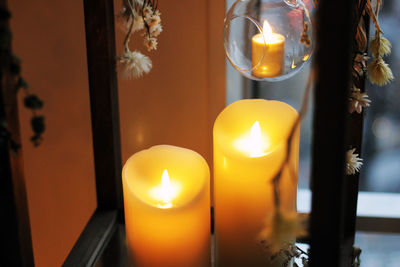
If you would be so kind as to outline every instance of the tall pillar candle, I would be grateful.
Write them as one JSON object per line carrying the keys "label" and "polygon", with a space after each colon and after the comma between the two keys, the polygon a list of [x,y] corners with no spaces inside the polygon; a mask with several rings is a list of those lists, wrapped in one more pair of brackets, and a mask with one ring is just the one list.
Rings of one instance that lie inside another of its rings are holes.
{"label": "tall pillar candle", "polygon": [[139,152],[130,157],[123,168],[123,187],[125,210],[126,235],[129,247],[136,267],[210,267],[210,194],[209,169],[205,160],[197,153],[187,149],[166,145],[159,145]]}
{"label": "tall pillar candle", "polygon": [[[260,234],[265,228],[265,219],[274,213],[273,189],[271,181],[278,171],[282,162],[286,158],[287,139],[293,124],[298,117],[296,110],[282,102],[257,99],[250,100],[240,100],[228,106],[220,113],[215,122],[213,131],[214,145],[214,198],[215,220],[216,256],[216,267],[255,267],[278,266],[278,263],[271,263],[264,247],[260,244]],[[289,164],[284,170],[280,184],[281,208],[287,211],[296,211],[296,200],[299,142],[299,128],[297,128],[293,140]],[[290,166],[292,172],[288,171]]]}

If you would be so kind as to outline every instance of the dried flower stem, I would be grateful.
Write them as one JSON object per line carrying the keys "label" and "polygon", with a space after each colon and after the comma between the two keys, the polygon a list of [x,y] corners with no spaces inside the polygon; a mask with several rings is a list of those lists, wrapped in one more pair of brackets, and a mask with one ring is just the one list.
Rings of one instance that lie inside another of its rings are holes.
{"label": "dried flower stem", "polygon": [[372,9],[371,3],[370,0],[367,0],[367,4],[366,4],[365,8],[371,19],[375,26],[376,30],[376,35],[379,36],[380,36],[380,33],[384,33],[383,32],[380,27],[379,24],[377,17],[377,16],[373,10]]}
{"label": "dried flower stem", "polygon": [[[129,46],[130,36],[131,38],[133,27],[135,22],[134,20],[134,16],[135,12],[133,6],[132,8],[131,0],[127,0],[126,2],[128,3],[129,9],[131,14],[129,15],[132,17],[131,22],[129,27],[128,32],[124,40],[124,42],[125,52],[126,52],[130,51]],[[134,4],[136,5],[136,2],[134,1],[135,2]]]}
{"label": "dried flower stem", "polygon": [[[312,86],[312,83],[314,79],[314,72],[312,68],[309,75],[303,96],[302,104],[299,113],[299,115],[292,126],[290,133],[286,141],[287,145],[286,156],[282,163],[276,176],[272,179],[274,196],[275,212],[279,212],[280,206],[280,200],[279,187],[281,176],[283,172],[285,166],[289,163],[290,155],[292,147],[292,140],[295,132],[298,126],[304,117],[307,111],[309,99],[309,93]],[[293,177],[294,176],[294,172],[290,167],[290,171]]]}

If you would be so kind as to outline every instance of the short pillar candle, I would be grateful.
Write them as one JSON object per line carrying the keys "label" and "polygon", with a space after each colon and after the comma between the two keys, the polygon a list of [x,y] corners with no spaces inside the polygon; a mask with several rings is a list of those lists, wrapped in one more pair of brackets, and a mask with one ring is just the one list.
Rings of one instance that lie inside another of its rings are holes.
{"label": "short pillar candle", "polygon": [[263,26],[262,33],[257,34],[252,37],[252,59],[253,75],[259,78],[270,78],[279,76],[283,74],[284,70],[285,37],[283,35],[273,32],[271,27],[265,19]]}
{"label": "short pillar candle", "polygon": [[[267,217],[274,215],[273,187],[271,181],[276,175],[282,163],[286,156],[288,136],[298,116],[296,110],[283,102],[258,99],[238,101],[228,106],[220,113],[215,122],[213,131],[214,151],[214,201],[215,223],[216,253],[216,267],[259,267],[276,266],[269,264],[266,248],[260,244],[260,234],[265,228],[264,222]],[[299,138],[299,127],[297,127],[292,142],[292,147],[289,162],[282,173],[280,186],[281,208],[287,211],[296,211],[297,176],[298,168]]]}
{"label": "short pillar candle", "polygon": [[205,160],[197,153],[188,149],[166,145],[159,145],[139,152],[130,157],[123,168],[123,187],[125,211],[126,236],[135,267],[210,267],[210,177],[208,165]]}

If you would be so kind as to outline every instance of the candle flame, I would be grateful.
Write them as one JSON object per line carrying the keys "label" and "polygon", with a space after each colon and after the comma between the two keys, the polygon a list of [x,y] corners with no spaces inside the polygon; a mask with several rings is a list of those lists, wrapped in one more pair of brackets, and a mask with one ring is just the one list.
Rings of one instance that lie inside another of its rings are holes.
{"label": "candle flame", "polygon": [[161,177],[161,184],[151,189],[149,193],[150,193],[151,197],[157,201],[157,207],[165,209],[167,208],[171,208],[173,206],[172,201],[177,195],[180,190],[179,184],[175,183],[171,183],[171,181],[167,169],[164,169],[164,170]]}
{"label": "candle flame", "polygon": [[271,27],[267,20],[264,20],[263,27],[263,32],[264,38],[266,42],[272,39],[272,34],[273,32]]}
{"label": "candle flame", "polygon": [[263,151],[263,141],[261,133],[261,129],[260,125],[258,121],[256,121],[253,125],[251,129],[250,136],[249,144],[250,156],[253,157],[260,157],[265,155],[265,153]]}
{"label": "candle flame", "polygon": [[239,150],[251,157],[253,158],[257,157],[261,157],[267,155],[266,151],[269,145],[263,137],[260,124],[258,121],[255,121],[251,128],[250,133],[250,134],[238,139],[234,142],[234,146]]}
{"label": "candle flame", "polygon": [[293,59],[291,67],[292,69],[296,68],[296,66],[294,62],[294,59]]}
{"label": "candle flame", "polygon": [[307,54],[303,57],[303,60],[304,62],[307,61],[310,56],[311,55]]}
{"label": "candle flame", "polygon": [[163,172],[161,180],[161,187],[159,192],[161,201],[167,204],[172,204],[170,203],[173,196],[173,191],[174,191],[171,184],[169,175],[167,170],[166,168]]}

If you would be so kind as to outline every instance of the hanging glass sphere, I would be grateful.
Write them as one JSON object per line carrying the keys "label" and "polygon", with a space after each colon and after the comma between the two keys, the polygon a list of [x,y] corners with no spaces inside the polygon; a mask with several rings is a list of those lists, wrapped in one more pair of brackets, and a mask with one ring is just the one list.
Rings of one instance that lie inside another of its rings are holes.
{"label": "hanging glass sphere", "polygon": [[310,58],[312,50],[312,26],[309,12],[305,4],[300,0],[237,0],[228,11],[225,18],[224,27],[224,45],[227,57],[235,69],[248,78],[255,80],[268,81],[278,81],[286,79],[292,76],[300,70]]}

